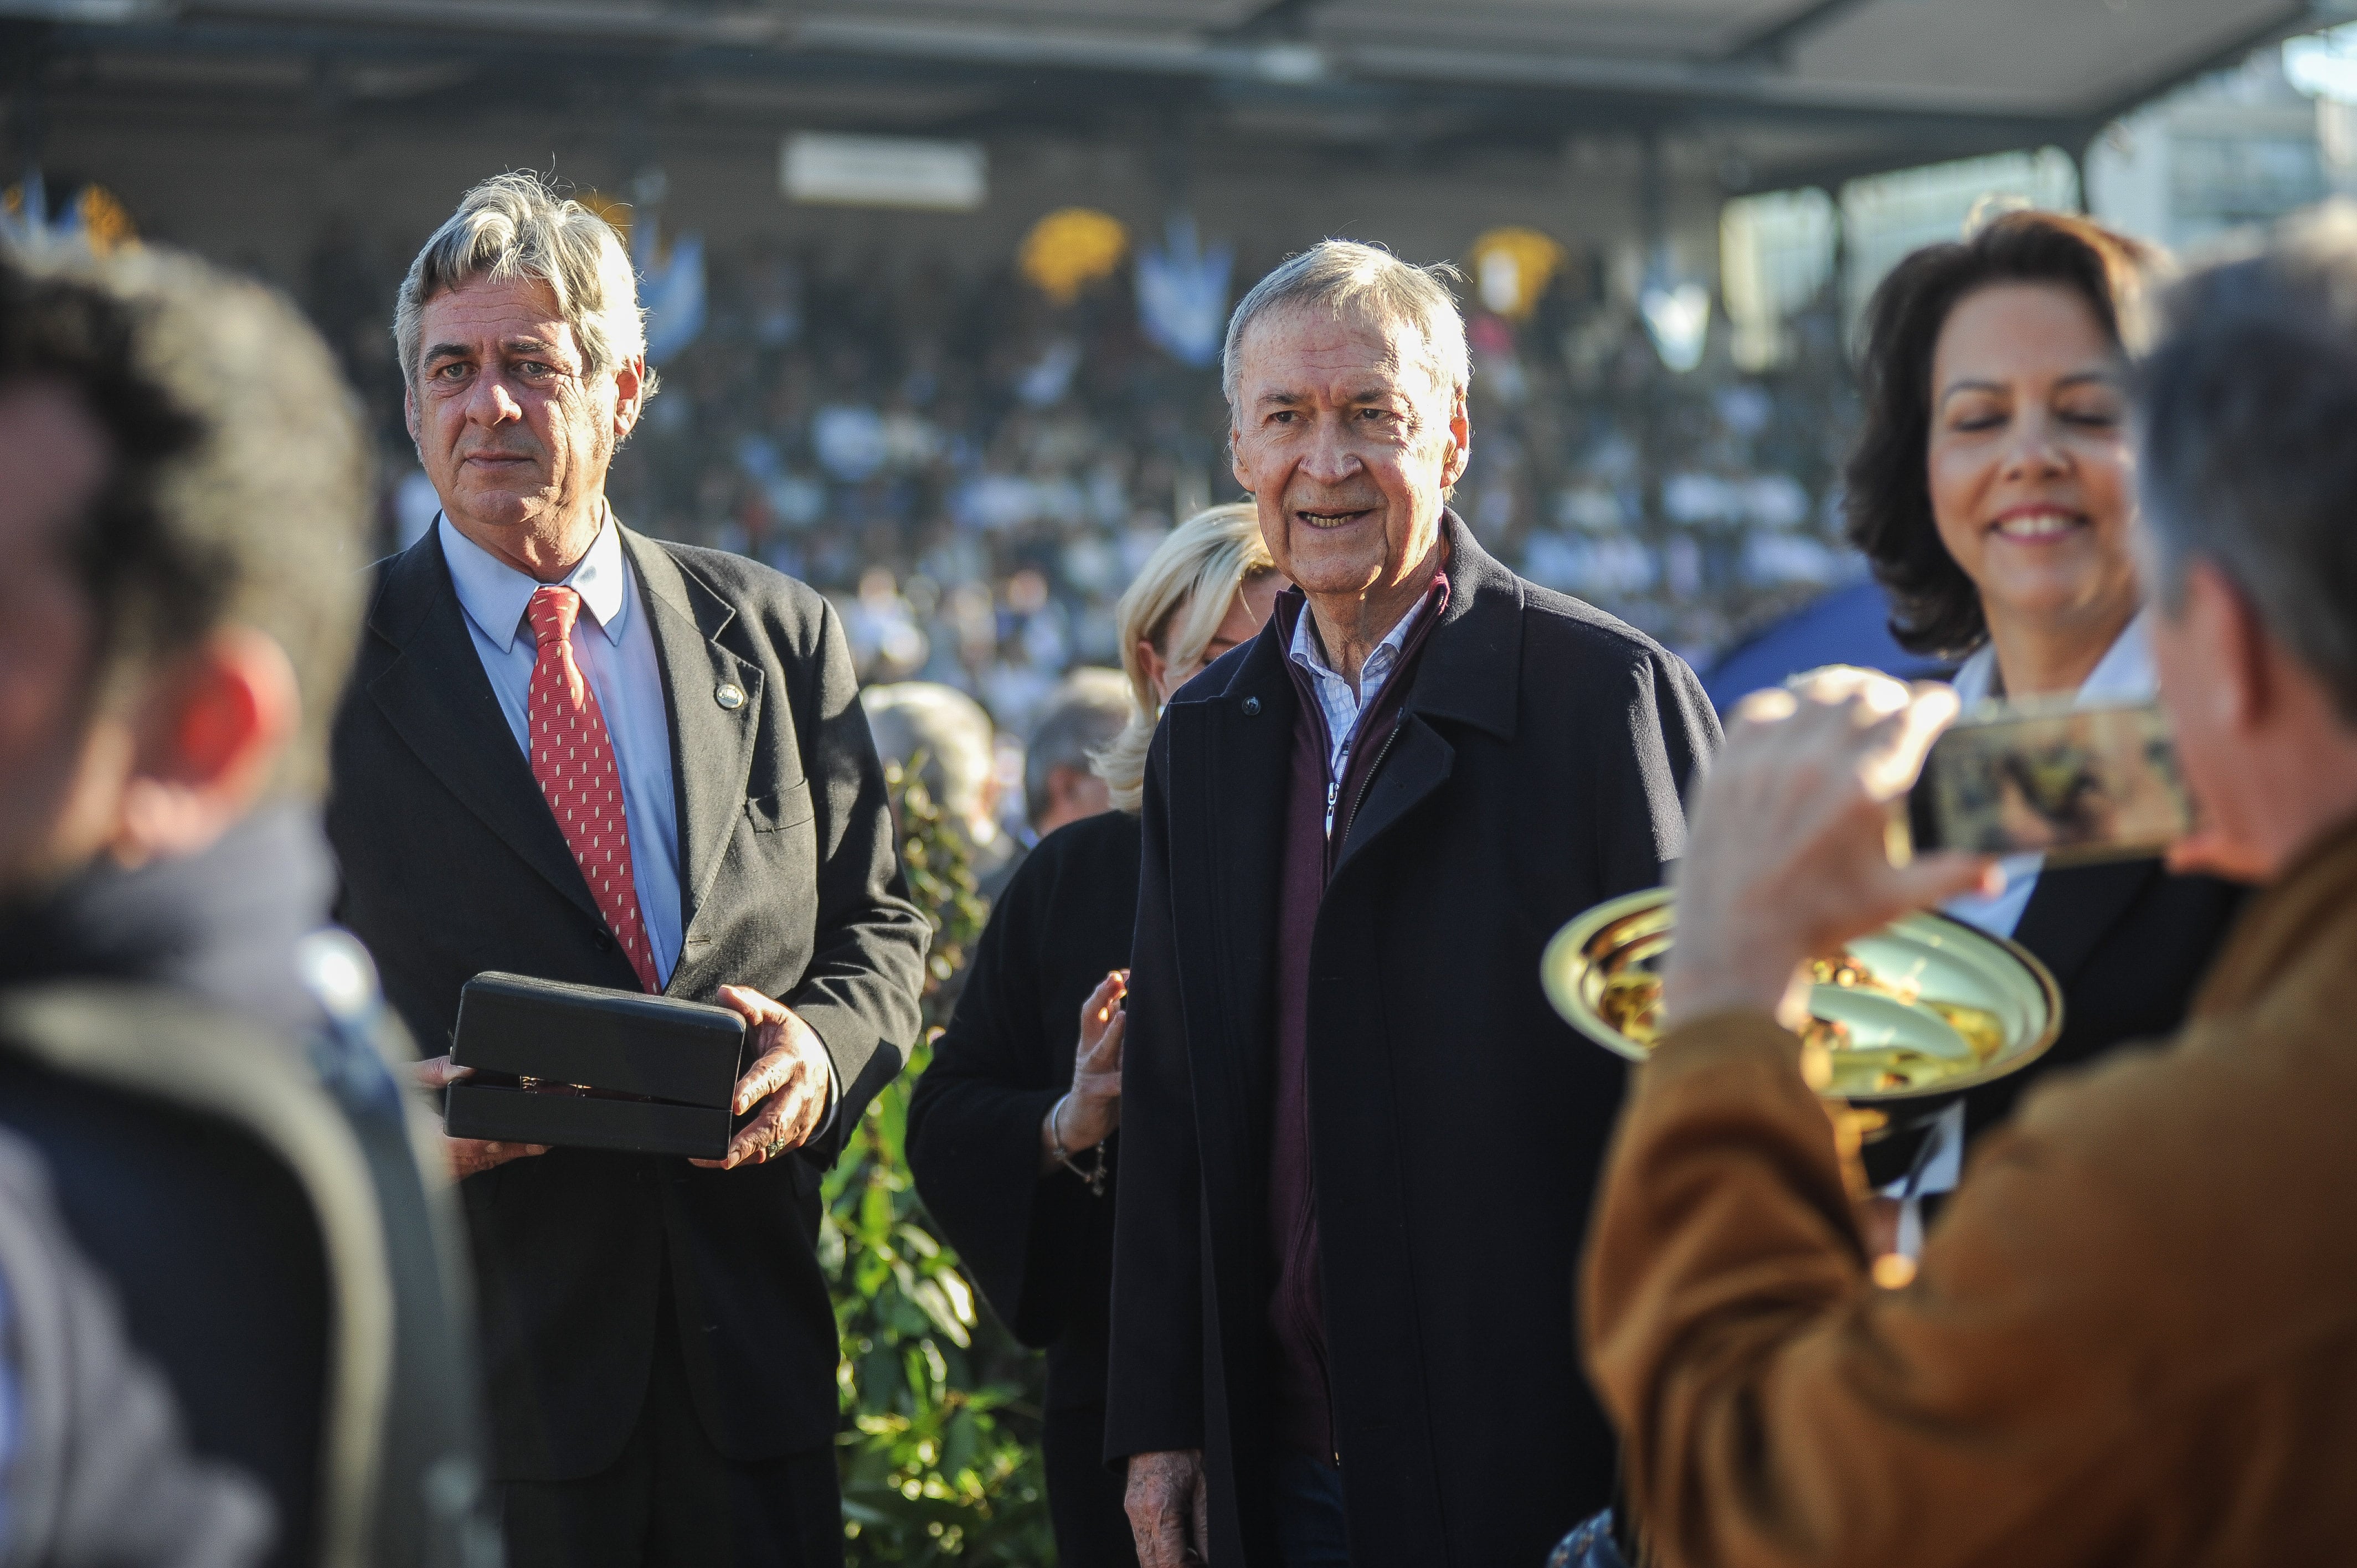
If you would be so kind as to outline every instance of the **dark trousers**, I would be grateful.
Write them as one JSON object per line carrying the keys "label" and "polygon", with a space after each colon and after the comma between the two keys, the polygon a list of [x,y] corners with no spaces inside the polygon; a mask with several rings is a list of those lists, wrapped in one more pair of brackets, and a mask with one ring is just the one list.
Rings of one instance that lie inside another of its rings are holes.
{"label": "dark trousers", "polygon": [[832,1447],[759,1463],[730,1461],[716,1451],[693,1407],[667,1280],[645,1404],[619,1459],[593,1477],[562,1481],[511,1481],[500,1485],[508,1568],[841,1568],[844,1546],[839,1483]]}
{"label": "dark trousers", "polygon": [[1350,1557],[1342,1471],[1303,1454],[1285,1453],[1276,1459],[1274,1489],[1282,1568],[1349,1568]]}
{"label": "dark trousers", "polygon": [[1047,1410],[1043,1424],[1042,1449],[1049,1505],[1060,1568],[1137,1568],[1135,1541],[1124,1508],[1125,1479],[1121,1471],[1105,1466],[1103,1455],[1105,1405],[1099,1403]]}

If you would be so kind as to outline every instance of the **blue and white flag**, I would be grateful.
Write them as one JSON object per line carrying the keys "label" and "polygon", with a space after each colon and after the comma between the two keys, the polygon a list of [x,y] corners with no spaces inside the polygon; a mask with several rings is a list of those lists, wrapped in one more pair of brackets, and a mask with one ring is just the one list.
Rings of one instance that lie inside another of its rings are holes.
{"label": "blue and white flag", "polygon": [[1183,213],[1170,217],[1163,247],[1140,247],[1136,266],[1136,292],[1142,328],[1148,338],[1185,364],[1200,368],[1216,360],[1222,348],[1233,248],[1226,243],[1202,248],[1192,218]]}
{"label": "blue and white flag", "polygon": [[706,298],[704,243],[699,233],[682,234],[673,244],[668,260],[658,262],[658,224],[651,210],[633,225],[633,260],[640,274],[640,304],[646,309],[646,352],[650,364],[661,364],[692,343],[700,334],[706,321]]}

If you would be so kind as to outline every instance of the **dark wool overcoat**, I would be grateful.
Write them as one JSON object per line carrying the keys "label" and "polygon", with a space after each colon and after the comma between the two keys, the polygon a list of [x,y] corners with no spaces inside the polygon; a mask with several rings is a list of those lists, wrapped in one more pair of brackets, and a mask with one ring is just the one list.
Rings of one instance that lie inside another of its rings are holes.
{"label": "dark wool overcoat", "polygon": [[[1720,737],[1711,707],[1684,662],[1609,615],[1511,575],[1450,518],[1449,601],[1414,669],[1400,725],[1339,851],[1311,941],[1308,1065],[1328,1357],[1354,1568],[1536,1567],[1555,1541],[1610,1495],[1615,1444],[1577,1367],[1573,1280],[1598,1164],[1623,1093],[1621,1062],[1562,1023],[1541,993],[1539,957],[1555,929],[1598,900],[1658,883],[1684,844],[1683,795]],[[1275,622],[1178,693],[1157,732],[1146,785],[1141,892],[1128,998],[1106,1455],[1203,1448],[1210,1472],[1213,1563],[1275,1565],[1266,1393],[1273,1264],[1266,1237],[1278,872],[1297,697]]]}

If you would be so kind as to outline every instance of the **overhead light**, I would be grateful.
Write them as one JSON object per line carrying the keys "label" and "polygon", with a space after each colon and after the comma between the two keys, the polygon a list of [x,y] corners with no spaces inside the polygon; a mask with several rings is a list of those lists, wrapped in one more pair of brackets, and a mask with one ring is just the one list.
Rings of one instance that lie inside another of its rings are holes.
{"label": "overhead light", "polygon": [[1252,52],[1254,72],[1265,81],[1290,84],[1301,84],[1321,81],[1328,75],[1329,63],[1325,53],[1314,45],[1287,43],[1265,46]]}

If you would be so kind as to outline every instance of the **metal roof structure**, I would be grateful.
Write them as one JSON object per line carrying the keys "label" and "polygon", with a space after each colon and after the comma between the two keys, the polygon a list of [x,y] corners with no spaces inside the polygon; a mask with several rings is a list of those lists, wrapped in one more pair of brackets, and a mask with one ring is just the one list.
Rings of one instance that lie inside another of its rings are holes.
{"label": "metal roof structure", "polygon": [[632,104],[662,122],[771,130],[782,125],[978,137],[1032,134],[1182,139],[1196,157],[1275,144],[1305,156],[1445,162],[1469,150],[1558,148],[1584,137],[1639,135],[1706,145],[1728,191],[1820,182],[1946,157],[2053,143],[2075,153],[2121,111],[2268,40],[2342,20],[2353,0],[0,0],[0,35],[12,104],[37,100],[129,114],[334,111],[350,116],[460,115],[490,99]]}

